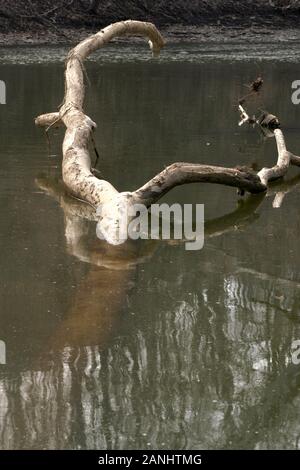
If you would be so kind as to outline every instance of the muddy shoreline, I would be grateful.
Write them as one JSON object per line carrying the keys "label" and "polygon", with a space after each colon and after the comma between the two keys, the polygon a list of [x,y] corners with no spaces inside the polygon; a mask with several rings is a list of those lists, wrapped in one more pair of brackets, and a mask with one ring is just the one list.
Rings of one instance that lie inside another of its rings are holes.
{"label": "muddy shoreline", "polygon": [[[204,24],[196,25],[177,24],[163,25],[159,27],[167,42],[173,43],[182,42],[242,42],[246,43],[257,42],[273,43],[276,48],[276,43],[293,41],[300,42],[299,16],[288,19],[276,16],[267,18],[262,22],[260,17],[254,17],[250,20],[244,21],[240,19],[214,22],[209,20]],[[59,30],[36,30],[0,32],[0,46],[45,45],[72,45],[91,34],[95,33],[99,28],[95,27],[74,28],[60,27]],[[118,42],[140,41],[140,38],[123,38],[116,40]]]}

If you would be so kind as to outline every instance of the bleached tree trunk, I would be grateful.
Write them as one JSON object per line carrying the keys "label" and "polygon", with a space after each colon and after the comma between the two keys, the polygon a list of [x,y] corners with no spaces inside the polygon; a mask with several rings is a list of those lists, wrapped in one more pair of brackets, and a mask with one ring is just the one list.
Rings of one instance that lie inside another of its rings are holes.
{"label": "bleached tree trunk", "polygon": [[[94,176],[91,170],[91,161],[88,148],[92,133],[96,127],[96,123],[84,113],[83,107],[85,91],[84,80],[84,61],[90,54],[103,46],[113,38],[127,34],[144,36],[148,38],[151,49],[154,55],[158,55],[164,44],[164,40],[154,25],[146,22],[128,20],[112,24],[81,42],[68,54],[65,73],[65,94],[63,104],[58,112],[45,114],[37,117],[35,121],[37,125],[49,127],[56,125],[64,125],[66,129],[63,145],[63,155],[62,172],[63,180],[70,193],[95,207],[101,206],[101,217],[107,227],[115,226],[125,208],[135,203],[143,204],[148,207],[175,186],[193,182],[207,182],[233,186],[251,193],[265,192],[269,181],[283,176],[286,172],[290,163],[300,166],[300,158],[295,156],[286,150],[283,134],[279,128],[274,131],[278,149],[278,160],[276,165],[270,169],[263,168],[258,174],[245,167],[230,168],[181,162],[172,164],[140,188],[132,192],[120,192],[109,182]],[[249,118],[246,112],[240,107],[243,123]]]}
{"label": "bleached tree trunk", "polygon": [[111,200],[118,192],[109,182],[96,178],[91,171],[91,162],[88,148],[91,134],[97,125],[83,112],[83,106],[85,90],[84,81],[84,67],[83,63],[86,57],[104,45],[115,37],[126,34],[141,35],[148,37],[151,48],[154,54],[158,53],[165,43],[153,24],[130,20],[113,24],[82,41],[68,54],[65,75],[65,93],[64,102],[59,113],[51,113],[40,116],[36,119],[36,125],[50,126],[61,121],[66,127],[66,131],[63,146],[63,161],[62,168],[63,180],[71,193],[95,206]]}

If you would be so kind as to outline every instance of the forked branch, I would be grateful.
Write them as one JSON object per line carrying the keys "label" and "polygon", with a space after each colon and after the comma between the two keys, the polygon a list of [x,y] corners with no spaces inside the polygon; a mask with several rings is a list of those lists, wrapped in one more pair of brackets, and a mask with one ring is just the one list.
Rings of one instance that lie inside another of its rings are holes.
{"label": "forked branch", "polygon": [[[120,208],[124,204],[142,203],[148,206],[155,202],[173,187],[187,183],[198,182],[214,183],[237,187],[241,190],[253,193],[265,192],[269,181],[282,177],[286,173],[290,163],[300,166],[300,158],[293,155],[286,148],[282,132],[278,127],[274,130],[278,151],[278,157],[277,164],[271,168],[264,168],[257,174],[249,168],[244,167],[230,168],[188,163],[175,163],[169,166],[136,191],[130,192],[119,192],[109,182],[94,176],[91,169],[91,159],[89,153],[89,143],[96,125],[83,111],[85,89],[84,82],[84,61],[90,54],[103,46],[115,37],[127,34],[144,36],[148,38],[152,52],[157,56],[164,45],[164,40],[154,25],[146,22],[128,20],[112,24],[81,42],[68,54],[65,73],[65,96],[59,112],[45,114],[37,117],[35,121],[37,125],[49,128],[55,125],[65,125],[66,129],[63,145],[63,153],[62,172],[63,180],[70,193],[96,207],[102,206],[101,217],[107,219],[107,224],[111,224],[119,216]],[[240,106],[243,123],[250,119],[242,106],[243,102]]]}

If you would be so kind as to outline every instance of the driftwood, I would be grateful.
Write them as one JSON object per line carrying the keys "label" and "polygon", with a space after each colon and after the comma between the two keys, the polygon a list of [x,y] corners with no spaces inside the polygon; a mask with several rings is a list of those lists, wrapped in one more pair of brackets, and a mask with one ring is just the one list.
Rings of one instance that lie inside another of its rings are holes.
{"label": "driftwood", "polygon": [[[46,127],[48,131],[53,126],[64,125],[66,129],[63,145],[62,177],[65,184],[71,194],[95,207],[101,206],[101,218],[106,221],[107,225],[116,228],[116,223],[125,207],[135,204],[143,204],[148,207],[177,185],[196,182],[216,183],[236,187],[242,192],[246,191],[250,193],[262,193],[266,191],[270,181],[283,177],[286,173],[290,164],[300,166],[300,158],[294,155],[286,149],[283,133],[277,125],[273,130],[277,144],[278,156],[276,165],[271,168],[264,168],[257,173],[246,167],[230,168],[181,162],[170,165],[140,188],[131,192],[120,192],[109,182],[94,176],[91,166],[91,159],[89,153],[89,143],[96,125],[83,111],[84,95],[85,90],[84,81],[85,70],[83,63],[87,56],[104,45],[115,37],[128,34],[144,36],[148,38],[151,49],[156,56],[164,45],[164,40],[154,25],[150,23],[129,20],[112,24],[81,42],[68,54],[65,73],[65,94],[63,103],[59,111],[38,116],[35,121],[36,125]],[[243,123],[251,120],[240,102],[239,107]]]}

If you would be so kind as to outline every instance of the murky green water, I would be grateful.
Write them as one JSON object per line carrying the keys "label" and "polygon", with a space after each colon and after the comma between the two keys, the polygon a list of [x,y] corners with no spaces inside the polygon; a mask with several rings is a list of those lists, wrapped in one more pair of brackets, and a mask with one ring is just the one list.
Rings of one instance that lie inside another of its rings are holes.
{"label": "murky green water", "polygon": [[[51,59],[50,50],[36,49],[33,55],[50,58],[37,64],[28,51],[20,49],[23,65],[13,64],[14,60],[1,60],[0,77],[7,84],[7,105],[1,105],[0,218],[1,270],[0,339],[6,343],[6,365],[0,365],[0,447],[4,449],[29,448],[167,449],[238,448],[296,448],[300,446],[300,368],[291,363],[291,343],[300,337],[300,216],[299,171],[290,170],[291,184],[284,187],[287,193],[279,210],[272,207],[274,196],[250,198],[240,202],[234,189],[210,185],[191,185],[175,189],[164,198],[165,202],[204,202],[207,225],[204,250],[188,253],[182,244],[145,241],[131,245],[112,247],[96,239],[94,223],[78,220],[72,211],[72,202],[62,196],[59,185],[62,131],[52,132],[50,157],[42,131],[34,127],[33,118],[40,113],[55,110],[63,94],[63,64]],[[236,99],[247,89],[242,86],[262,72],[266,90],[253,106],[267,109],[281,117],[289,149],[300,154],[300,107],[291,104],[291,81],[300,79],[298,67],[286,46],[286,60],[257,61],[253,51],[236,61],[233,56],[205,59],[199,48],[198,55],[184,44],[185,59],[155,61],[133,60],[125,46],[117,46],[119,57],[124,51],[126,59],[93,61],[87,67],[91,85],[87,91],[87,113],[98,123],[97,142],[102,158],[99,167],[105,177],[122,190],[135,189],[168,164],[177,161],[203,162],[231,166],[237,164],[272,165],[277,155],[273,139],[264,140],[257,130],[237,127]],[[77,228],[77,238],[71,238],[67,229],[70,223]],[[13,57],[17,50],[5,49],[3,57]]]}

